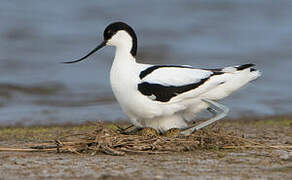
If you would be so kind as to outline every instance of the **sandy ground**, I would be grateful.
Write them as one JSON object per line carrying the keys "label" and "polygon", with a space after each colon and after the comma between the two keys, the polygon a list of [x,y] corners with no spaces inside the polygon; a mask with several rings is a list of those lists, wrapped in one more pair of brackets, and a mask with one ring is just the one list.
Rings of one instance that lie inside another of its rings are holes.
{"label": "sandy ground", "polygon": [[[144,154],[130,154],[123,156],[113,156],[102,154],[93,155],[89,154],[80,154],[48,152],[0,152],[0,179],[88,179],[216,179],[292,179],[292,153],[283,149],[277,149],[266,148],[262,149],[257,149],[205,150],[199,149],[192,152],[176,153],[154,155]],[[242,133],[245,137],[268,144],[279,145],[292,145],[292,118],[284,119],[261,120],[247,121],[243,119],[236,121],[226,121],[216,124],[234,132]],[[36,142],[41,142],[50,139],[63,129],[64,133],[80,130],[89,130],[91,127],[47,127],[35,129],[33,128],[11,128],[0,128],[0,146],[24,146],[29,143]],[[22,135],[20,136],[15,135],[15,129]]]}

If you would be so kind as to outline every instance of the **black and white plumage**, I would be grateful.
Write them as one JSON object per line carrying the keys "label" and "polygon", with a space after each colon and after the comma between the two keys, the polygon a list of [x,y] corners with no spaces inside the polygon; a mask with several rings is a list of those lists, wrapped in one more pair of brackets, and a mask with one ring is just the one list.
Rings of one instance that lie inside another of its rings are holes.
{"label": "black and white plumage", "polygon": [[107,45],[116,47],[116,52],[110,74],[111,85],[115,96],[124,111],[129,117],[132,123],[137,127],[151,127],[162,132],[172,128],[178,128],[183,129],[188,127],[187,122],[192,121],[196,114],[206,109],[215,114],[215,117],[211,119],[203,125],[182,131],[184,134],[188,134],[213,122],[226,116],[228,108],[214,101],[216,101],[226,97],[246,84],[260,76],[260,72],[254,68],[255,64],[247,64],[219,69],[199,69],[184,65],[153,65],[137,63],[135,58],[137,51],[137,38],[133,29],[123,22],[115,22],[106,27],[104,34],[104,41],[88,54],[80,59],[64,63],[75,63],[83,60],[101,48]]}
{"label": "black and white plumage", "polygon": [[210,70],[195,69],[189,66],[160,65],[155,65],[157,66],[152,66],[142,71],[139,76],[142,82],[138,84],[138,90],[143,94],[147,96],[153,96],[152,100],[160,101],[165,102],[171,101],[171,99],[181,94],[185,93],[189,91],[194,90],[203,84],[213,76],[216,75],[220,75],[224,73],[219,71],[215,72],[209,71]]}

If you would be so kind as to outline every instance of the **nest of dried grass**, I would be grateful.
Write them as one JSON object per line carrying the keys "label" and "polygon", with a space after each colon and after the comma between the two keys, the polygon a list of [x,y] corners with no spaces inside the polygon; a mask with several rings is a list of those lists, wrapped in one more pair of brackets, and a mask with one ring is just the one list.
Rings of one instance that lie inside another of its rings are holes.
{"label": "nest of dried grass", "polygon": [[46,150],[53,149],[59,152],[89,153],[93,154],[102,153],[113,155],[124,155],[127,153],[144,153],[153,154],[175,152],[179,152],[192,151],[198,149],[220,149],[226,147],[241,147],[247,145],[256,144],[231,132],[227,132],[217,128],[208,128],[196,132],[189,136],[177,135],[170,137],[159,135],[160,136],[152,135],[128,135],[122,134],[99,123],[94,131],[88,133],[78,134],[73,134],[56,139],[54,144],[41,144],[30,148]]}
{"label": "nest of dried grass", "polygon": [[25,152],[46,151],[44,152],[53,151],[60,153],[63,152],[68,152],[80,154],[81,153],[88,153],[92,154],[103,153],[111,155],[124,155],[128,153],[139,153],[156,154],[174,152],[182,152],[198,150],[204,150],[237,149],[255,148],[274,149],[278,149],[287,151],[291,151],[292,146],[267,145],[253,141],[233,132],[229,132],[221,128],[208,127],[198,131],[188,136],[176,134],[170,136],[149,134],[139,135],[127,135],[119,133],[119,131],[113,129],[101,123],[98,123],[95,130],[87,133],[71,134],[66,136],[60,137],[53,141],[48,143],[36,144],[30,145],[30,148],[0,148],[0,151],[18,151]]}

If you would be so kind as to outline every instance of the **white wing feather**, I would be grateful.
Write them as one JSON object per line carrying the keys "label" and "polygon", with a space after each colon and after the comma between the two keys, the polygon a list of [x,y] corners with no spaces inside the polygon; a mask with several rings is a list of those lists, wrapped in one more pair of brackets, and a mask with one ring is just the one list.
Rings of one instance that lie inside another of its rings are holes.
{"label": "white wing feather", "polygon": [[158,84],[166,86],[182,86],[186,85],[200,82],[203,79],[207,78],[212,74],[213,74],[211,71],[199,69],[184,68],[174,67],[164,67],[155,70],[142,79],[142,82],[146,82],[154,84]]}

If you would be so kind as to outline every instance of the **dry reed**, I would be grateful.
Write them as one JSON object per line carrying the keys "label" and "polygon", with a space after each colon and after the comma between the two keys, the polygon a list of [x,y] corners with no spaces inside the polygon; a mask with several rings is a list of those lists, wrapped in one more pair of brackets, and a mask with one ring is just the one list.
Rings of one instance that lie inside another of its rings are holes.
{"label": "dry reed", "polygon": [[128,153],[139,153],[156,154],[174,152],[178,152],[193,151],[197,149],[213,149],[217,150],[222,149],[265,148],[280,149],[289,151],[292,147],[284,146],[271,146],[256,142],[235,134],[232,132],[227,132],[219,128],[208,128],[196,132],[189,136],[175,135],[171,137],[160,135],[126,135],[118,132],[105,126],[101,123],[97,123],[97,127],[94,131],[87,133],[70,134],[59,138],[49,143],[35,144],[31,145],[30,148],[0,148],[0,151],[20,151],[27,152],[44,151],[49,152],[53,151],[61,153],[62,152],[72,152],[77,154],[84,153],[96,154],[97,153],[103,153],[111,155],[124,155]]}

